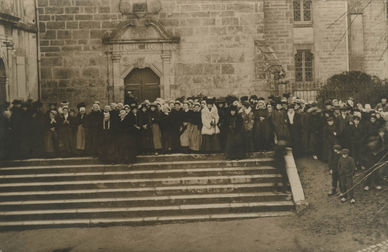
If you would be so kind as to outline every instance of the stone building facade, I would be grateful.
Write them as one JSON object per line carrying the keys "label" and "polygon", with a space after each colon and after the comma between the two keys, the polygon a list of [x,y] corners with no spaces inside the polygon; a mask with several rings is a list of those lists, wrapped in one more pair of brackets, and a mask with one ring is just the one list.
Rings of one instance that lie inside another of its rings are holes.
{"label": "stone building facade", "polygon": [[11,101],[15,99],[21,99],[25,100],[30,99],[37,100],[39,91],[38,88],[37,31],[35,20],[35,8],[34,1],[28,0],[1,0],[0,3],[0,104],[6,101]]}
{"label": "stone building facade", "polygon": [[52,102],[68,100],[74,104],[81,101],[89,103],[95,100],[103,102],[123,101],[126,91],[131,90],[141,98],[153,99],[158,96],[169,98],[201,94],[218,96],[255,94],[266,97],[270,94],[288,91],[308,99],[313,99],[317,89],[331,75],[350,70],[361,70],[387,79],[387,32],[388,26],[386,0],[370,0],[366,1],[346,0],[153,0],[38,0],[39,39],[41,62],[41,84],[43,101]]}

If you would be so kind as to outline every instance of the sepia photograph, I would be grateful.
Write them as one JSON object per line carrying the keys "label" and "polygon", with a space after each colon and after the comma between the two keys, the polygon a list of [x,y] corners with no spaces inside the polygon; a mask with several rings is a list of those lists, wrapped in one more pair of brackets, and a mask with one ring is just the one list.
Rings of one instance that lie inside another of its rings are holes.
{"label": "sepia photograph", "polygon": [[0,0],[0,252],[388,252],[388,0]]}

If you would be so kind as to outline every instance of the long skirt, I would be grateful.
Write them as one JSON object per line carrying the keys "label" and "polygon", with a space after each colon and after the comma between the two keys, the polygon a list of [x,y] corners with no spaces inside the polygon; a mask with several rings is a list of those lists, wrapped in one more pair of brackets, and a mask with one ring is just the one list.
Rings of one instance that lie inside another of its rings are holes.
{"label": "long skirt", "polygon": [[227,136],[225,150],[225,155],[227,159],[240,159],[244,158],[246,152],[245,151],[244,145],[243,138],[241,133],[228,133]]}
{"label": "long skirt", "polygon": [[137,137],[126,133],[122,133],[124,134],[119,134],[116,136],[117,142],[116,141],[117,147],[117,162],[124,163],[133,163],[136,161],[137,149]]}
{"label": "long skirt", "polygon": [[189,147],[189,138],[192,125],[189,122],[187,126],[186,127],[186,128],[180,136],[180,146],[183,147]]}
{"label": "long skirt", "polygon": [[73,153],[74,147],[74,133],[70,127],[64,127],[58,132],[59,144],[59,148],[62,155],[67,155]]}
{"label": "long skirt", "polygon": [[85,150],[86,140],[85,127],[84,129],[83,125],[79,125],[77,129],[76,138],[76,149],[80,151],[84,151]]}
{"label": "long skirt", "polygon": [[189,136],[189,146],[190,150],[197,151],[199,151],[201,147],[202,139],[201,131],[200,130],[197,125],[191,125],[191,130]]}
{"label": "long skirt", "polygon": [[202,135],[202,151],[206,153],[217,153],[221,151],[221,147],[220,143],[219,134],[215,134],[213,135]]}
{"label": "long skirt", "polygon": [[140,140],[141,150],[143,153],[150,152],[152,151],[154,147],[153,142],[152,130],[150,129],[142,129],[140,132]]}
{"label": "long skirt", "polygon": [[57,152],[58,148],[58,137],[56,131],[49,131],[46,133],[45,140],[45,152],[48,154],[53,154]]}
{"label": "long skirt", "polygon": [[113,162],[115,158],[114,156],[115,152],[114,145],[114,136],[111,130],[102,130],[101,133],[100,137],[100,141],[98,145],[98,154],[100,159],[106,162]]}
{"label": "long skirt", "polygon": [[152,129],[153,142],[153,146],[155,150],[161,150],[162,148],[161,136],[161,132],[160,128],[158,124],[152,124],[151,130]]}

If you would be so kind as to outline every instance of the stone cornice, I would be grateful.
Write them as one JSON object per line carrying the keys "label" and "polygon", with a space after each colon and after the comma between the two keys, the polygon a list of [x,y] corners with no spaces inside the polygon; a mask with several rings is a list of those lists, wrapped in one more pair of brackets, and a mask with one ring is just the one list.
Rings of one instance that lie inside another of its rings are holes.
{"label": "stone cornice", "polygon": [[3,23],[8,24],[17,29],[23,30],[28,32],[37,33],[37,28],[35,24],[30,23],[26,23],[22,22],[20,18],[6,13],[1,13],[0,11],[0,23]]}

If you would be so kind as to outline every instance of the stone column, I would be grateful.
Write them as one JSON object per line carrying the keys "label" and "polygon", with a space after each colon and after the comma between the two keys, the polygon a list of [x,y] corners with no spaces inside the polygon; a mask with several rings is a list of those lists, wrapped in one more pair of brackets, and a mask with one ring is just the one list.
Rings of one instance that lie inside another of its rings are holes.
{"label": "stone column", "polygon": [[168,53],[163,53],[161,56],[162,60],[163,74],[161,81],[161,95],[163,99],[167,98],[171,98],[171,92],[170,88],[171,82],[171,52],[166,52]]}
{"label": "stone column", "polygon": [[119,54],[115,54],[115,52],[112,56],[113,74],[112,72],[113,88],[113,101],[116,102],[123,102],[124,96],[124,86],[123,86],[121,81],[120,80],[121,76],[120,75],[120,63],[121,55]]}

